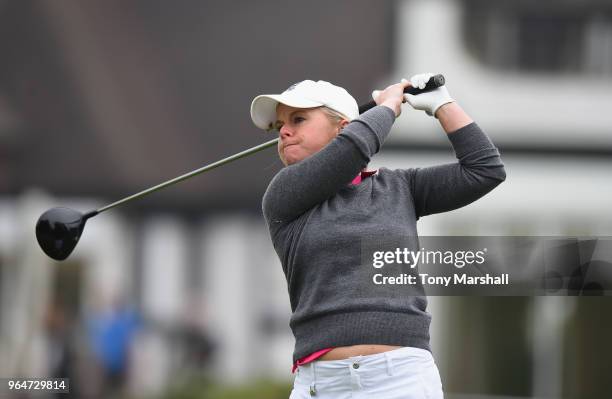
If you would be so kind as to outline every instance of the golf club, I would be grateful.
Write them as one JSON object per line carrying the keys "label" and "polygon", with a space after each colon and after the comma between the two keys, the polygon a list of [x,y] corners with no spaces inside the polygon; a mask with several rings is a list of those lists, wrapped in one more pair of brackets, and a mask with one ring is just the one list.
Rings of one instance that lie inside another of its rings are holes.
{"label": "golf club", "polygon": [[[220,166],[276,145],[279,137],[197,169],[142,191],[95,210],[84,213],[79,212],[69,208],[61,207],[52,208],[43,213],[39,218],[36,225],[36,238],[42,250],[51,258],[58,261],[65,260],[72,252],[76,246],[83,232],[85,224],[88,219],[108,210],[128,202],[142,197]],[[445,84],[444,75],[436,75],[431,77],[423,89],[412,87],[407,88],[403,92],[415,95],[430,91]],[[359,107],[360,114],[377,105],[373,100]]]}

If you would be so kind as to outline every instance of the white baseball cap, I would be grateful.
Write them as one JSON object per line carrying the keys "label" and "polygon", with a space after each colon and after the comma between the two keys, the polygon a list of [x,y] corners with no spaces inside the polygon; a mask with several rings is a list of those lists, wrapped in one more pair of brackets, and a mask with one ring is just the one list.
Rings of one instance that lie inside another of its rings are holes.
{"label": "white baseball cap", "polygon": [[325,106],[340,113],[346,117],[349,121],[359,116],[358,104],[354,98],[343,88],[321,80],[317,81],[306,80],[292,85],[281,94],[272,94],[260,95],[254,98],[252,102],[250,111],[252,120],[257,127],[266,130],[272,130],[277,119],[276,108],[279,103],[296,108],[312,108],[321,106]]}

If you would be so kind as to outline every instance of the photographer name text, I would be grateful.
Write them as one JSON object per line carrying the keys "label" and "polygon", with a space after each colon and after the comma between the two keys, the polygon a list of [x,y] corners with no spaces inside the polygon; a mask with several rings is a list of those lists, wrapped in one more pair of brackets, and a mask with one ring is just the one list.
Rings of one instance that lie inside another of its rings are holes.
{"label": "photographer name text", "polygon": [[396,276],[384,276],[381,274],[375,274],[373,277],[374,284],[379,285],[393,284],[414,285],[418,284],[427,285],[438,285],[447,287],[451,285],[509,285],[509,275],[506,273],[494,276],[489,274],[482,276],[469,276],[465,274],[456,273],[451,276],[432,276],[426,273],[420,273],[417,275],[403,273]]}

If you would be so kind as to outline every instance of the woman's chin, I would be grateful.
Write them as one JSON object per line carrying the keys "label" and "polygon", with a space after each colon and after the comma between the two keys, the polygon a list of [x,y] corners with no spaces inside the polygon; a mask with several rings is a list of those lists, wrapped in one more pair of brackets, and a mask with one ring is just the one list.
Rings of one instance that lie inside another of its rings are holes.
{"label": "woman's chin", "polygon": [[304,158],[299,152],[291,148],[285,148],[284,153],[284,158],[287,165],[290,165],[296,163],[300,161]]}

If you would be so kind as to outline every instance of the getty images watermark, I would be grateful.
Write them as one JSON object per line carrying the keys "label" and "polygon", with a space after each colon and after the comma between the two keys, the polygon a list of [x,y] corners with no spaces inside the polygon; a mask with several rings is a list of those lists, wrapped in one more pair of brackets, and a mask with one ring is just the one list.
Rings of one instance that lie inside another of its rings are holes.
{"label": "getty images watermark", "polygon": [[362,280],[371,288],[362,287],[363,291],[383,289],[403,295],[417,295],[448,295],[505,296],[590,295],[612,295],[612,237],[540,237],[518,236],[480,237],[472,236],[439,236],[409,237],[384,237],[361,241]]}
{"label": "getty images watermark", "polygon": [[[377,251],[373,252],[372,266],[376,269],[380,269],[387,265],[393,264],[404,265],[414,269],[419,265],[446,265],[461,269],[467,266],[482,265],[486,262],[487,247],[480,250],[456,251],[426,250],[422,248],[418,251],[413,251],[406,248],[397,248],[393,251]],[[449,276],[433,275],[426,273],[402,273],[392,276],[386,276],[381,273],[375,273],[372,278],[375,285],[387,284],[426,285],[441,285],[447,287],[452,284],[481,285],[509,285],[509,273],[504,273],[497,276],[486,273],[482,276],[471,276],[465,273],[453,273]]]}

